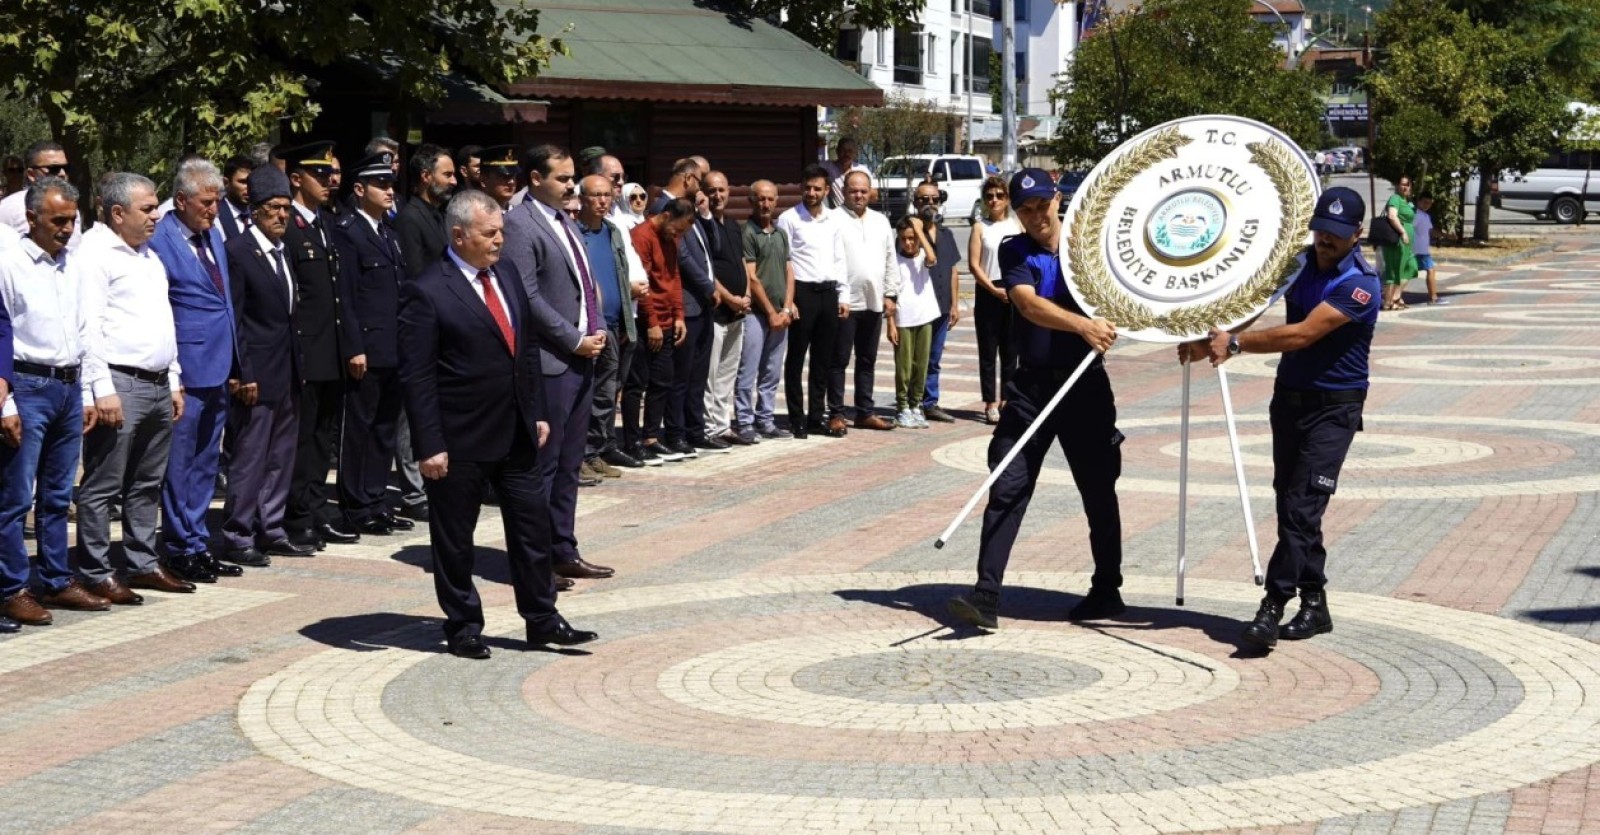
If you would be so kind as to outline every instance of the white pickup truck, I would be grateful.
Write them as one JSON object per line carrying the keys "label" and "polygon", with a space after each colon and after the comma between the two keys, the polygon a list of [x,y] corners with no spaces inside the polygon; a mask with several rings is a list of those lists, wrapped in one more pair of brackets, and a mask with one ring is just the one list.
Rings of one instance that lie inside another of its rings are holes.
{"label": "white pickup truck", "polygon": [[941,210],[945,218],[967,218],[980,201],[982,185],[985,178],[985,159],[978,156],[925,154],[891,157],[883,161],[877,172],[880,209],[894,221],[905,214],[910,202],[910,194],[920,182],[932,178],[948,196]]}

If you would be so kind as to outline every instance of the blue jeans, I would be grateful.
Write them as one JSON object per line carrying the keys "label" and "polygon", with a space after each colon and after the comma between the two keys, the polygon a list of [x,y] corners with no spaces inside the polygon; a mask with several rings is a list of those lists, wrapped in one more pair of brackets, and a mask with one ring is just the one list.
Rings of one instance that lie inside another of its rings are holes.
{"label": "blue jeans", "polygon": [[949,329],[949,315],[946,313],[933,322],[933,330],[931,338],[931,348],[928,360],[925,388],[921,406],[925,409],[939,404],[940,394],[940,364]]}
{"label": "blue jeans", "polygon": [[754,313],[745,317],[743,342],[735,391],[735,430],[770,430],[775,426],[774,411],[778,385],[783,378],[787,329],[773,331],[766,316],[760,313]]}
{"label": "blue jeans", "polygon": [[80,458],[83,416],[80,385],[20,372],[15,374],[14,395],[23,430],[21,446],[15,449],[0,443],[0,597],[7,597],[31,585],[31,569],[23,534],[24,518],[31,507],[34,511],[38,554],[37,584],[46,594],[61,590],[71,578],[67,533],[68,513]]}

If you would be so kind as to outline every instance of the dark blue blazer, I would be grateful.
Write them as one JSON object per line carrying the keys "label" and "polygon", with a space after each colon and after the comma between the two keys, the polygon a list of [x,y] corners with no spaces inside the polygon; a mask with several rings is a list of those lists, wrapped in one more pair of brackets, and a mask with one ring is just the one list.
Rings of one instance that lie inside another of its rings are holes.
{"label": "dark blue blazer", "polygon": [[[245,233],[228,241],[226,247],[230,264],[231,293],[235,304],[238,327],[238,356],[236,377],[242,384],[257,383],[260,403],[281,404],[302,386],[298,342],[295,336],[290,285],[277,275],[271,256],[261,248],[253,234]],[[285,268],[289,281],[293,280],[292,253],[285,250]]]}
{"label": "dark blue blazer", "polygon": [[169,299],[173,310],[182,382],[186,388],[213,388],[225,385],[236,359],[235,323],[227,256],[220,231],[214,226],[206,233],[212,255],[223,275],[223,292],[218,291],[190,242],[193,234],[174,211],[159,221],[150,245],[165,267],[169,284]]}
{"label": "dark blue blazer", "polygon": [[[580,277],[567,254],[566,244],[557,239],[557,234],[531,200],[525,200],[506,212],[502,263],[510,262],[519,274],[531,308],[533,327],[538,338],[542,372],[549,376],[559,375],[570,368],[583,373],[592,367],[591,359],[578,357],[573,351],[584,334],[577,329],[579,313],[583,305]],[[565,220],[581,248],[581,233],[569,217]]]}
{"label": "dark blue blazer", "polygon": [[712,309],[715,292],[715,282],[708,248],[709,242],[705,226],[697,216],[695,223],[679,240],[679,265],[682,282],[684,310],[686,318],[702,315]]}
{"label": "dark blue blazer", "polygon": [[498,291],[509,310],[517,350],[509,351],[486,303],[471,287],[467,278],[446,255],[403,286],[399,322],[400,339],[406,346],[399,372],[414,449],[418,461],[446,451],[455,461],[496,462],[508,456],[519,422],[531,441],[537,443],[537,419],[540,377],[537,341],[529,324],[532,315],[516,267],[503,259],[494,268]]}
{"label": "dark blue blazer", "polygon": [[339,216],[332,225],[332,238],[338,251],[339,271],[338,287],[342,331],[340,348],[344,361],[364,354],[369,368],[391,369],[399,367],[397,328],[400,288],[406,279],[405,264],[391,229],[389,241],[384,240],[359,210]]}

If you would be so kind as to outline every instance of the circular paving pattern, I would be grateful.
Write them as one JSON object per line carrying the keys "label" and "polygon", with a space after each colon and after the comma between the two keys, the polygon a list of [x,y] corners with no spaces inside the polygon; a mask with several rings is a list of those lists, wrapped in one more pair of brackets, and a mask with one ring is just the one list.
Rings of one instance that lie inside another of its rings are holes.
{"label": "circular paving pattern", "polygon": [[[1583,387],[1600,385],[1600,348],[1592,346],[1496,346],[1490,349],[1480,345],[1408,345],[1400,347],[1379,347],[1371,357],[1371,384],[1378,387],[1427,385],[1461,387],[1539,386]],[[1275,355],[1252,354],[1236,357],[1226,365],[1231,374],[1259,377],[1275,377],[1279,358]],[[1397,370],[1424,373],[1399,374],[1389,373]]]}
{"label": "circular paving pattern", "polygon": [[[1420,305],[1382,314],[1409,326],[1444,328],[1468,328],[1476,330],[1568,330],[1576,328],[1592,328],[1600,317],[1595,305],[1563,303],[1559,304],[1542,304],[1537,308],[1491,304],[1434,306]],[[1496,322],[1490,320],[1518,320],[1514,323]]]}
{"label": "circular paving pattern", "polygon": [[[1189,579],[1189,609],[1169,611],[1171,580],[1130,576],[1123,591],[1135,608],[1128,621],[1084,628],[1058,620],[1074,598],[1051,590],[1084,588],[1087,576],[1017,572],[1010,578],[1000,633],[957,639],[924,615],[972,578],[964,571],[748,578],[590,593],[562,602],[568,618],[605,636],[587,656],[523,651],[501,642],[489,662],[467,662],[437,653],[437,626],[421,623],[380,636],[383,650],[326,649],[256,683],[240,702],[239,725],[260,750],[282,762],[349,785],[465,810],[582,825],[688,832],[1060,832],[1112,827],[1129,832],[1173,832],[1297,823],[1432,804],[1515,788],[1600,761],[1600,701],[1584,697],[1600,684],[1600,645],[1499,618],[1381,597],[1342,593],[1333,600],[1337,631],[1260,658],[1238,658],[1225,638],[1252,609],[1260,591],[1247,584]],[[516,612],[506,608],[487,611],[489,635],[517,635]]]}
{"label": "circular paving pattern", "polygon": [[[1600,492],[1600,425],[1574,422],[1471,417],[1437,417],[1378,413],[1365,415],[1365,431],[1358,433],[1344,466],[1348,471],[1386,470],[1381,479],[1355,475],[1341,479],[1337,493],[1341,499],[1443,499]],[[1174,417],[1119,420],[1118,428],[1130,438],[1124,448],[1124,473],[1117,483],[1118,491],[1178,495],[1178,418]],[[1191,415],[1191,461],[1225,464],[1227,468],[1208,475],[1190,470],[1189,494],[1206,498],[1238,496],[1221,415]],[[1256,500],[1272,501],[1270,435],[1265,414],[1237,414],[1250,494]],[[948,444],[933,451],[934,460],[955,470],[987,475],[987,437],[976,437]],[[1039,484],[1071,486],[1075,483],[1060,454],[1048,455],[1039,477]],[[1395,431],[1391,427],[1433,428],[1439,435]],[[1218,408],[1197,397],[1197,408]],[[1153,449],[1160,457],[1146,455]]]}

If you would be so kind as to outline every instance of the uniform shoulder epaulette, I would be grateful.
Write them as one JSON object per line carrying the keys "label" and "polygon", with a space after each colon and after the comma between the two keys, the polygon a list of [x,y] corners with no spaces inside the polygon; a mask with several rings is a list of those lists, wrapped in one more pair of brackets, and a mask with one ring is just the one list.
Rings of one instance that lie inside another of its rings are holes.
{"label": "uniform shoulder epaulette", "polygon": [[337,217],[333,224],[338,228],[346,230],[354,219],[354,215],[349,214],[345,214]]}

